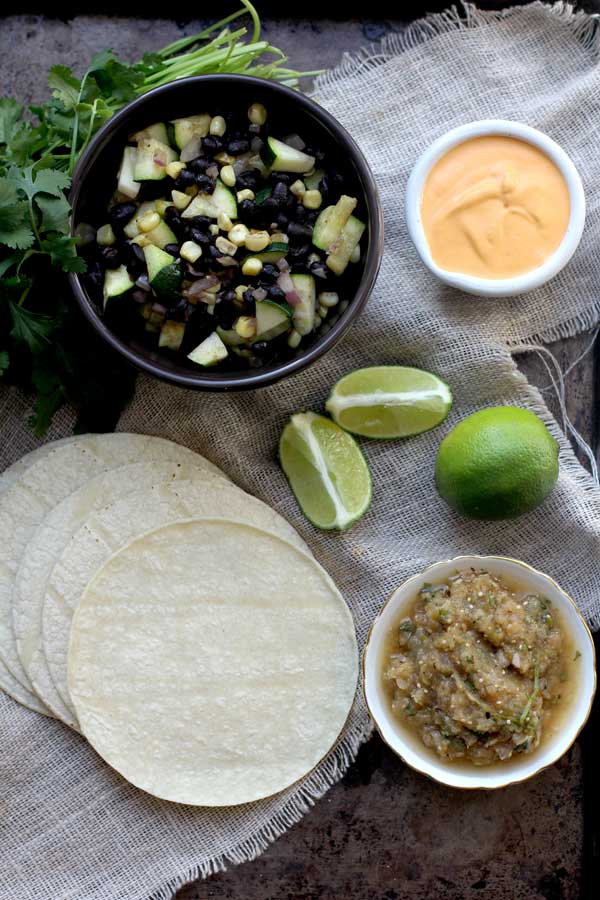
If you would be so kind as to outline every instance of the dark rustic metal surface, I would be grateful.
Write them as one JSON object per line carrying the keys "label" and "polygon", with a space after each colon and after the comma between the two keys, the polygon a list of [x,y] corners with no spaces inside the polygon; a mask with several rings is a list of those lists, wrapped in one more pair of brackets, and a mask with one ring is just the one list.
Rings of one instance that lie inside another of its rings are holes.
{"label": "dark rustic metal surface", "polygon": [[[585,803],[584,784],[596,779],[595,744],[590,727],[563,760],[528,783],[492,793],[453,791],[434,784],[404,766],[375,736],[365,747],[347,774],[305,818],[257,860],[181,890],[176,900],[448,900],[582,900],[591,894],[595,878],[592,842],[597,821],[590,792]],[[28,101],[44,99],[47,67],[60,61],[81,72],[92,53],[108,45],[128,59],[198,29],[199,23],[121,19],[117,22],[98,16],[79,16],[70,22],[23,15],[5,18],[0,24],[0,70],[3,91]],[[351,52],[401,26],[408,13],[401,3],[397,21],[318,20],[267,20],[265,33],[270,41],[288,51],[295,67],[333,66],[345,51]],[[567,408],[580,433],[597,447],[598,423],[593,399],[598,396],[598,368],[593,351],[570,374],[567,385]],[[551,346],[564,369],[573,363],[590,342],[587,334]],[[548,373],[535,357],[521,357],[519,362],[528,377],[540,386],[548,385]],[[553,392],[546,392],[547,401],[556,409]],[[588,833],[584,841],[584,810]],[[587,760],[584,780],[583,750]]]}

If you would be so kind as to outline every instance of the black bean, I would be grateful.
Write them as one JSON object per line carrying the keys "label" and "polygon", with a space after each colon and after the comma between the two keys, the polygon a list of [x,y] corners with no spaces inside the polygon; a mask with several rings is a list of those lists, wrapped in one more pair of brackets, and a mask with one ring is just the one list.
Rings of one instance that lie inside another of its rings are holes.
{"label": "black bean", "polygon": [[241,201],[238,205],[238,217],[240,218],[243,216],[247,218],[252,219],[256,214],[256,210],[257,208],[253,200],[246,199]]}
{"label": "black bean", "polygon": [[185,297],[178,297],[169,308],[168,318],[180,322],[185,322],[190,314],[191,308]]}
{"label": "black bean", "polygon": [[288,235],[291,241],[298,243],[312,237],[312,229],[310,226],[294,222],[291,222],[288,228]]}
{"label": "black bean", "polygon": [[122,230],[135,214],[137,210],[137,206],[134,203],[124,202],[115,205],[110,208],[108,212],[108,217],[113,229]]}
{"label": "black bean", "polygon": [[230,155],[235,156],[246,153],[250,150],[250,144],[248,140],[242,139],[238,139],[236,140],[230,140],[227,146],[227,151]]}
{"label": "black bean", "polygon": [[275,216],[275,222],[279,229],[283,231],[287,229],[289,222],[288,217],[284,213],[280,212]]}
{"label": "black bean", "polygon": [[263,266],[261,273],[261,279],[271,281],[277,278],[280,274],[279,269],[275,266],[268,263]]}
{"label": "black bean", "polygon": [[192,226],[188,228],[188,234],[191,240],[201,245],[205,245],[210,242],[210,238],[205,231],[203,231],[198,228]]}
{"label": "black bean", "polygon": [[163,247],[164,251],[169,254],[175,256],[179,256],[179,245],[175,243],[171,243],[173,244],[168,244]]}
{"label": "black bean", "polygon": [[201,192],[211,194],[215,191],[215,183],[209,176],[200,173],[195,175],[195,180]]}
{"label": "black bean", "polygon": [[306,222],[311,225],[315,222],[318,215],[318,212],[313,210],[309,210],[306,214]]}
{"label": "black bean", "polygon": [[325,265],[321,262],[316,262],[309,264],[309,270],[312,275],[318,278],[325,279],[329,278],[329,271]]}
{"label": "black bean", "polygon": [[287,257],[290,263],[297,263],[302,262],[309,253],[311,248],[309,243],[304,243],[306,244],[291,247],[288,252]]}
{"label": "black bean", "polygon": [[234,290],[226,290],[220,293],[220,297],[222,301],[227,302],[233,302],[236,300],[237,296]]}
{"label": "black bean", "polygon": [[195,174],[204,172],[209,165],[211,165],[211,160],[210,160],[203,156],[199,156],[187,163],[187,169],[191,171]]}
{"label": "black bean", "polygon": [[202,139],[202,149],[208,153],[209,155],[213,155],[218,152],[221,148],[223,143],[221,139],[216,136],[212,135],[208,135]]}
{"label": "black bean", "polygon": [[142,248],[139,244],[133,243],[127,243],[123,248],[123,252],[127,248],[128,259],[127,262],[128,268],[139,266],[142,272],[145,267],[145,256]]}
{"label": "black bean", "polygon": [[252,347],[253,352],[259,355],[265,353],[268,349],[268,341],[258,341],[253,344]]}
{"label": "black bean", "polygon": [[261,179],[259,173],[255,171],[246,171],[237,176],[236,183],[236,190],[245,189],[249,189],[255,191],[261,183]]}
{"label": "black bean", "polygon": [[183,169],[180,173],[175,180],[175,188],[180,191],[184,192],[186,188],[191,186],[195,184],[195,176],[193,172],[188,169]]}
{"label": "black bean", "polygon": [[274,185],[279,182],[288,185],[292,184],[293,181],[296,180],[297,176],[293,176],[289,173],[277,172],[271,172],[268,178],[268,182]]}
{"label": "black bean", "polygon": [[167,176],[166,178],[155,180],[149,180],[142,182],[140,191],[137,198],[138,202],[144,202],[159,199],[163,199],[171,194],[171,190],[176,186],[174,180]]}
{"label": "black bean", "polygon": [[245,302],[250,304],[254,304],[255,300],[253,291],[254,289],[252,288],[248,288],[244,293],[243,297]]}
{"label": "black bean", "polygon": [[208,249],[210,256],[214,259],[220,258],[224,256],[223,252],[213,245],[208,245]]}
{"label": "black bean", "polygon": [[274,196],[270,196],[265,199],[262,204],[260,204],[259,208],[263,216],[270,219],[276,212],[280,206],[280,201],[275,198]]}
{"label": "black bean", "polygon": [[233,325],[234,321],[238,317],[239,313],[235,305],[222,299],[216,303],[214,310],[214,318],[220,326],[226,329],[230,329]]}
{"label": "black bean", "polygon": [[271,285],[268,289],[268,296],[272,299],[277,301],[281,301],[285,300],[285,292],[277,285]]}
{"label": "black bean", "polygon": [[283,182],[279,181],[274,185],[273,191],[271,196],[280,203],[287,200],[289,194],[287,185]]}
{"label": "black bean", "polygon": [[207,231],[209,226],[211,223],[211,219],[206,216],[196,216],[188,220],[189,224],[194,227],[203,231]]}
{"label": "black bean", "polygon": [[121,264],[121,255],[118,249],[112,246],[105,246],[100,249],[100,254],[99,254],[102,264],[109,269],[117,269]]}
{"label": "black bean", "polygon": [[174,206],[170,206],[165,209],[164,218],[166,222],[176,235],[178,237],[182,237],[186,232],[186,224]]}
{"label": "black bean", "polygon": [[307,217],[307,211],[305,207],[301,204],[297,204],[297,205],[291,214],[293,219],[297,222],[304,222]]}

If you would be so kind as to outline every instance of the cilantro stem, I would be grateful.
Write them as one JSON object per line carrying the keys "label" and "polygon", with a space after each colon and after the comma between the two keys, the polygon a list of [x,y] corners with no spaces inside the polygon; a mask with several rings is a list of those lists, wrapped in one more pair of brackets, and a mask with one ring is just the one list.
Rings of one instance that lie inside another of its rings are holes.
{"label": "cilantro stem", "polygon": [[539,669],[537,664],[534,669],[534,676],[533,689],[521,714],[519,718],[519,724],[522,725],[526,720],[529,714],[532,705],[539,691]]}

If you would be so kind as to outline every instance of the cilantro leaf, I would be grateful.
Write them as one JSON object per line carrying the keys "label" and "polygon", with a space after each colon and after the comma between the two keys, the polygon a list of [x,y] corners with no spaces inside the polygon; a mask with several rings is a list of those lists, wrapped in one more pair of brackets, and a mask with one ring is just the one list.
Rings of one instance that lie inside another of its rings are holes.
{"label": "cilantro leaf", "polygon": [[0,242],[14,249],[26,249],[32,245],[34,240],[33,233],[27,219],[27,204],[23,201],[19,200],[17,190],[14,184],[6,178],[0,178]]}
{"label": "cilantro leaf", "polygon": [[9,144],[16,130],[24,108],[13,98],[4,97],[0,99],[0,144]]}
{"label": "cilantro leaf", "polygon": [[36,436],[43,436],[47,431],[52,421],[53,416],[65,401],[65,392],[60,378],[54,371],[38,366],[32,371],[32,383],[37,392],[37,396],[33,408],[33,412],[30,421]]}
{"label": "cilantro leaf", "polygon": [[62,65],[56,65],[50,68],[48,79],[48,84],[52,91],[53,96],[67,109],[73,109],[79,100],[80,82],[73,74],[71,69]]}
{"label": "cilantro leaf", "polygon": [[52,263],[60,268],[65,272],[86,272],[86,264],[83,258],[77,255],[76,246],[77,240],[66,235],[56,235],[58,236],[46,239],[41,242],[41,247],[44,252],[50,255]]}
{"label": "cilantro leaf", "polygon": [[39,193],[45,193],[57,197],[61,197],[63,192],[70,186],[70,177],[61,171],[46,168],[35,172],[32,165],[21,169],[14,167],[9,170],[7,177],[15,184],[18,189],[22,190],[30,201]]}
{"label": "cilantro leaf", "polygon": [[10,313],[13,325],[10,335],[17,341],[25,342],[33,354],[40,352],[45,344],[49,343],[50,336],[55,326],[54,320],[50,317],[37,314],[30,311],[10,300]]}
{"label": "cilantro leaf", "polygon": [[8,352],[4,351],[0,351],[0,379],[4,372],[8,369],[10,362],[9,356]]}
{"label": "cilantro leaf", "polygon": [[58,197],[48,197],[42,196],[36,197],[36,204],[42,214],[41,231],[55,231],[67,234],[69,230],[69,224],[70,206],[65,196]]}

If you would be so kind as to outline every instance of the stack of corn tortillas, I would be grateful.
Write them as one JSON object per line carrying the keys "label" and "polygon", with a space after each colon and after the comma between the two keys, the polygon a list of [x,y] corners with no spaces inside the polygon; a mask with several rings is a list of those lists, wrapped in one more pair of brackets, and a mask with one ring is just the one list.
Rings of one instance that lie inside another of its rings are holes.
{"label": "stack of corn tortillas", "polygon": [[132,783],[161,798],[194,805],[231,805],[270,796],[305,775],[329,750],[342,728],[354,698],[357,678],[357,651],[352,618],[342,597],[294,529],[270,507],[233,485],[217,467],[192,451],[160,438],[127,433],[72,437],[35,450],[0,475],[0,686],[20,703],[80,731],[106,761]]}

